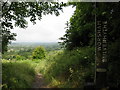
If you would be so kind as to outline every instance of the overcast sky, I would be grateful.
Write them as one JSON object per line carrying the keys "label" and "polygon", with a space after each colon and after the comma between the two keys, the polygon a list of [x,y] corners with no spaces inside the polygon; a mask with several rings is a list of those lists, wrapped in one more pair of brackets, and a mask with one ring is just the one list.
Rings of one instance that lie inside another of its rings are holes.
{"label": "overcast sky", "polygon": [[60,37],[62,37],[65,33],[66,30],[65,29],[66,25],[65,24],[68,20],[69,22],[70,17],[73,15],[75,8],[72,8],[72,6],[68,6],[70,7],[66,7],[62,10],[64,11],[63,13],[61,12],[59,16],[51,15],[47,15],[42,17],[41,21],[37,20],[37,22],[34,26],[31,22],[27,22],[29,23],[27,28],[25,29],[21,29],[17,27],[10,31],[16,33],[17,33],[16,40],[15,42],[58,42]]}

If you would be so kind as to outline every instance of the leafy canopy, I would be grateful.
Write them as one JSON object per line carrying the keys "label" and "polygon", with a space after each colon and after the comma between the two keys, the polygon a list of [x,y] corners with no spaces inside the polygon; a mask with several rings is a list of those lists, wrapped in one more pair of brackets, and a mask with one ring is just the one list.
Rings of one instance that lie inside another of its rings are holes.
{"label": "leafy canopy", "polygon": [[94,29],[95,31],[94,25],[95,27],[94,23],[95,15],[93,14],[92,13],[94,9],[94,3],[73,3],[73,5],[76,5],[76,10],[75,10],[73,15],[70,19],[66,24],[67,25],[66,29],[66,33],[63,37],[59,38],[64,41],[61,43],[66,49],[71,50],[77,47],[80,47],[89,46],[90,41],[92,46],[93,43],[94,45],[94,37],[93,39],[94,35]]}
{"label": "leafy canopy", "polygon": [[95,14],[97,18],[98,17],[102,18],[103,15],[106,19],[108,24],[107,26],[108,32],[108,42],[111,43],[115,42],[116,40],[120,38],[120,7],[120,2],[104,3],[97,3],[97,8],[95,8],[95,3],[82,2],[79,2],[75,3],[70,3],[76,6],[76,10],[75,10],[73,15],[70,19],[66,24],[66,32],[64,36],[60,38],[63,42],[61,43],[66,49],[71,50],[77,47],[92,46],[94,46],[95,38]]}

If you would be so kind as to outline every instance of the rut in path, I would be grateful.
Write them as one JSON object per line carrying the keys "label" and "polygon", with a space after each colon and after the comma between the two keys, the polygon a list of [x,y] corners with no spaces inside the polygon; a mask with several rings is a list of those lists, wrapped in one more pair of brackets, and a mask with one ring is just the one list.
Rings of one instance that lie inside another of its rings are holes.
{"label": "rut in path", "polygon": [[49,88],[45,81],[45,80],[42,74],[38,73],[37,75],[36,73],[35,79],[33,83],[32,89],[33,88]]}

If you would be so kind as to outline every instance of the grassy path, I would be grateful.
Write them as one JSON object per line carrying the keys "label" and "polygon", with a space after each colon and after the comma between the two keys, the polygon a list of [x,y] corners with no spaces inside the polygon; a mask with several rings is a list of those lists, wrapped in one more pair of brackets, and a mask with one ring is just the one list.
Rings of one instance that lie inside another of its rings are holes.
{"label": "grassy path", "polygon": [[33,85],[32,87],[35,88],[49,88],[46,82],[45,83],[45,79],[42,74],[38,73],[37,73],[34,80]]}
{"label": "grassy path", "polygon": [[[36,66],[35,69],[36,74],[34,78],[34,80],[32,84],[32,88],[50,88],[48,85],[48,84],[45,79],[43,75],[39,72],[40,70],[40,68],[42,68],[44,64],[43,62],[38,61]],[[39,62],[40,62],[40,63],[39,64]]]}

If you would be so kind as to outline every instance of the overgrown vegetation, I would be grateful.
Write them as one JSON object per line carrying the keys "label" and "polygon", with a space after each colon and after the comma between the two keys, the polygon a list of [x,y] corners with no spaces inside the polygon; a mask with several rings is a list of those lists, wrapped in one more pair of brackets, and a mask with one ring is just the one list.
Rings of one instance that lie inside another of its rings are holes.
{"label": "overgrown vegetation", "polygon": [[[63,37],[59,38],[64,41],[60,44],[64,45],[65,49],[72,50],[73,50],[78,47],[93,46],[95,46],[95,28],[95,24],[98,20],[99,22],[98,18],[100,18],[102,20],[104,16],[106,23],[107,21],[107,34],[108,50],[107,50],[109,54],[108,55],[108,61],[106,65],[107,68],[105,69],[108,69],[107,74],[108,75],[104,77],[107,78],[107,85],[110,87],[117,87],[117,89],[120,85],[120,80],[119,78],[120,74],[119,72],[120,66],[119,62],[120,64],[120,48],[119,44],[120,40],[120,8],[120,2],[108,3],[109,2],[103,3],[85,3],[81,2],[79,3],[73,2],[75,3],[70,3],[76,6],[76,9],[73,15],[67,23],[67,26],[66,33]],[[100,67],[100,62],[98,62],[99,69],[100,68],[104,67],[104,64],[103,66],[101,65]],[[95,19],[96,17],[96,22],[95,22]],[[101,61],[101,63],[105,63],[103,62]],[[101,81],[105,81],[103,80],[105,79],[101,80]],[[98,80],[99,82],[100,80],[100,79]],[[107,66],[108,63],[108,68]],[[98,86],[100,86],[99,84]]]}
{"label": "overgrown vegetation", "polygon": [[19,88],[30,88],[34,79],[35,73],[35,69],[34,69],[36,65],[36,63],[35,63],[30,60],[13,61],[3,60],[2,63],[2,70],[3,68],[2,75],[2,81],[3,85],[2,88],[4,89]]}
{"label": "overgrown vegetation", "polygon": [[94,48],[86,47],[84,48],[79,48],[75,50],[71,51],[58,51],[55,56],[52,56],[48,58],[46,58],[46,60],[41,63],[44,63],[44,67],[43,65],[38,66],[40,67],[40,70],[39,71],[44,74],[51,86],[54,87],[65,88],[63,87],[74,88],[78,87],[81,88],[83,87],[85,83],[85,79],[88,79],[93,80],[94,74]]}
{"label": "overgrown vegetation", "polygon": [[[94,17],[95,14],[100,17],[105,16],[108,23],[108,60],[107,85],[110,87],[119,87],[120,85],[120,60],[120,26],[120,3],[101,3],[97,4],[99,8],[94,9],[95,3],[70,3],[74,6],[76,6],[76,9],[72,17],[71,17],[69,22],[67,22],[67,25],[66,34],[60,39],[64,41],[60,44],[62,44],[64,48],[64,50],[60,50],[52,45],[52,49],[48,49],[45,57],[44,50],[42,49],[43,51],[41,56],[39,52],[40,51],[37,47],[35,51],[33,51],[35,49],[30,49],[30,48],[25,51],[26,49],[25,48],[18,51],[17,50],[17,49],[9,51],[8,52],[3,54],[3,58],[8,60],[2,60],[3,66],[3,88],[8,88],[6,89],[15,88],[26,88],[31,87],[32,82],[37,71],[43,74],[51,87],[66,88],[83,88],[86,82],[93,82],[95,67],[95,59],[94,54],[95,56],[95,51],[94,47],[95,45],[94,41],[95,37],[94,31],[95,27],[94,28],[95,22]],[[36,7],[41,7],[41,3],[30,3],[26,2],[26,3],[14,3],[8,4],[7,2],[3,8],[3,15],[6,15],[5,19],[8,22],[4,21],[3,20],[3,25],[2,23],[4,29],[2,34],[7,34],[3,36],[3,41],[5,41],[3,47],[4,51],[8,50],[7,49],[7,45],[9,41],[14,39],[14,33],[11,37],[11,34],[9,30],[6,29],[11,28],[13,28],[12,23],[8,23],[9,20],[11,16],[10,11],[5,13],[6,9],[8,9],[11,5],[11,9],[12,7],[14,12],[18,11],[18,15],[15,14],[14,18],[12,17],[11,19],[15,20],[16,25],[20,27],[26,27],[26,21],[24,21],[24,17],[27,17],[32,16],[31,19],[32,22],[35,23],[36,17],[34,16],[38,15],[41,20],[41,12],[39,16],[38,14],[40,10],[33,10],[35,9],[34,5],[36,5]],[[42,7],[47,6],[44,10],[44,7],[42,10],[46,14],[55,12],[55,15],[59,15],[59,11],[55,9],[60,9],[61,11],[61,6],[65,6],[62,2],[60,5],[57,3],[46,4],[44,3]],[[21,11],[23,11],[27,9],[29,7],[31,7],[31,10],[29,11],[25,13],[21,13]],[[24,5],[27,7],[20,8]],[[49,10],[49,5],[52,5],[50,9]],[[15,19],[20,16],[21,14],[21,18]],[[29,14],[31,13],[30,11],[32,11],[33,15]],[[32,51],[33,53],[33,58],[31,57],[32,55]],[[7,35],[8,34],[10,34],[10,37]],[[17,10],[21,8],[21,10]],[[28,12],[28,16],[26,16],[27,14]],[[25,60],[28,59],[30,60]]]}
{"label": "overgrown vegetation", "polygon": [[119,87],[120,85],[120,71],[119,73],[120,67],[120,39],[117,40],[113,43],[110,45],[109,45],[108,60],[109,60],[108,67],[108,85],[112,87]]}
{"label": "overgrown vegetation", "polygon": [[7,89],[14,88],[30,88],[32,84],[34,77],[37,72],[42,73],[45,77],[50,87],[57,87],[62,88],[66,87],[70,88],[77,87],[83,87],[85,82],[85,78],[89,78],[93,79],[94,73],[94,48],[88,47],[84,47],[86,48],[79,48],[72,51],[66,51],[62,50],[52,51],[48,53],[47,54],[45,59],[24,60],[18,59],[20,60],[14,60],[16,59],[10,60],[4,60],[2,61],[3,65],[3,88],[9,88]]}

